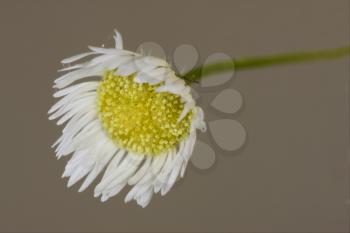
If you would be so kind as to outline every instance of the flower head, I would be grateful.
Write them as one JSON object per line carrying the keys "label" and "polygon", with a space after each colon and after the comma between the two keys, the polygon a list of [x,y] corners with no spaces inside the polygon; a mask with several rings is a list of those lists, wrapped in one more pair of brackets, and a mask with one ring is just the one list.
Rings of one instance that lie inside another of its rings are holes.
{"label": "flower head", "polygon": [[[100,173],[104,173],[100,182],[95,188],[94,195],[104,201],[120,192],[128,184],[133,186],[125,198],[126,203],[134,198],[140,206],[145,207],[150,201],[153,194],[159,192],[163,195],[169,191],[178,177],[183,177],[189,159],[192,153],[196,138],[196,129],[206,130],[201,108],[197,107],[190,93],[190,88],[183,80],[178,77],[167,62],[161,59],[124,50],[121,35],[116,31],[115,38],[115,48],[89,47],[91,51],[62,60],[62,64],[69,64],[90,56],[95,56],[87,61],[64,68],[60,71],[68,72],[55,80],[54,87],[58,89],[54,97],[61,98],[49,111],[50,119],[58,119],[57,125],[66,123],[61,136],[53,146],[57,146],[56,151],[57,157],[73,154],[66,166],[63,177],[69,177],[68,188],[85,177],[79,191],[85,190]],[[86,79],[98,76],[98,81]]]}

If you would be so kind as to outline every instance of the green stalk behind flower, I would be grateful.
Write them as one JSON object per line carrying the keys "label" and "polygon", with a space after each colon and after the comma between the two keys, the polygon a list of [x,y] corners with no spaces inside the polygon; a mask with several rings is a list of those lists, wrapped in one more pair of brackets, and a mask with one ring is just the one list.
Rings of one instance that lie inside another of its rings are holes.
{"label": "green stalk behind flower", "polygon": [[214,74],[221,73],[233,70],[238,71],[242,70],[253,69],[261,67],[265,67],[284,64],[305,62],[306,61],[327,60],[341,58],[350,55],[350,46],[348,46],[339,48],[323,50],[292,53],[253,57],[242,58],[225,61],[221,61],[214,63],[206,65],[199,66],[185,74],[181,77],[188,83],[196,82],[202,78]]}

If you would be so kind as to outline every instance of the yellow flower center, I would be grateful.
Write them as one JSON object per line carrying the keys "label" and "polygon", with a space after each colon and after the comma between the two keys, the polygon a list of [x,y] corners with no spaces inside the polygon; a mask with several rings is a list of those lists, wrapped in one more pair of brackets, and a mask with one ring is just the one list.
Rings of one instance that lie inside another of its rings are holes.
{"label": "yellow flower center", "polygon": [[141,84],[134,82],[134,76],[123,77],[114,75],[112,70],[105,73],[97,91],[98,95],[98,110],[100,119],[104,129],[112,140],[120,147],[139,154],[156,155],[169,150],[177,146],[181,140],[185,138],[189,133],[190,125],[192,117],[192,112],[190,112],[178,123],[178,119],[183,109],[184,105],[180,100],[180,96],[167,92],[162,92],[158,93],[154,90],[160,85],[150,85],[146,83]]}

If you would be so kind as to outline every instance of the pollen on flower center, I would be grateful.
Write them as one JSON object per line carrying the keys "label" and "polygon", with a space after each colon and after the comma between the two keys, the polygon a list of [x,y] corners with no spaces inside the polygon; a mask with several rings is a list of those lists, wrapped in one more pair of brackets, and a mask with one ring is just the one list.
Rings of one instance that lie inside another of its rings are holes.
{"label": "pollen on flower center", "polygon": [[178,119],[185,105],[181,101],[179,96],[168,92],[162,92],[158,93],[154,90],[160,85],[152,85],[145,83],[141,84],[134,82],[134,75],[125,77],[114,75],[112,70],[105,73],[97,91],[98,95],[98,110],[100,119],[106,132],[113,141],[120,147],[140,154],[157,155],[176,147],[182,139],[188,135],[193,112],[189,112],[179,123]]}

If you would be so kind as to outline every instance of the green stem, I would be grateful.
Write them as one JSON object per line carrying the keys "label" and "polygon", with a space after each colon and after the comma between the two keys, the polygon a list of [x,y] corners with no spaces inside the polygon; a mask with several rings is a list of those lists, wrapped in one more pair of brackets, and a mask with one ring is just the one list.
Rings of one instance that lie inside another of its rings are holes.
{"label": "green stem", "polygon": [[233,70],[237,71],[262,67],[266,67],[276,65],[292,63],[297,63],[307,61],[324,60],[340,58],[346,56],[350,55],[350,46],[346,46],[348,47],[344,47],[333,49],[295,53],[281,54],[265,56],[257,57],[251,57],[235,59],[226,61],[222,61],[215,63],[200,66],[195,68],[182,76],[188,83],[195,82],[206,76],[214,74],[221,73]]}

